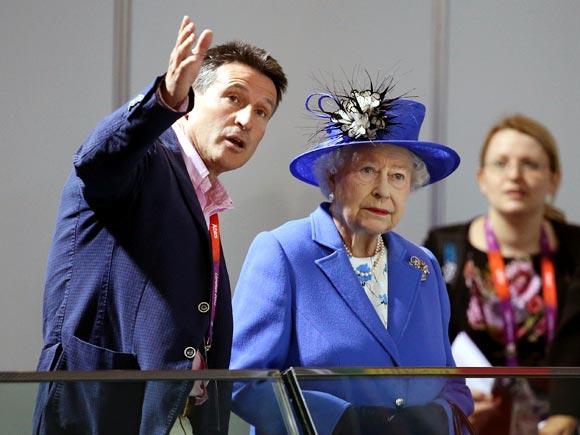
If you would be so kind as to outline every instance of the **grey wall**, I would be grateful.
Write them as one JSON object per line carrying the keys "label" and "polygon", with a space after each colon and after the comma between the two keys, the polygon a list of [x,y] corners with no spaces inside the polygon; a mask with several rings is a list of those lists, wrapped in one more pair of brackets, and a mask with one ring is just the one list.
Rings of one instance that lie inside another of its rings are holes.
{"label": "grey wall", "polygon": [[450,53],[448,138],[462,156],[463,162],[448,187],[447,220],[468,219],[482,211],[482,198],[473,178],[479,156],[479,149],[489,126],[503,115],[519,111],[541,120],[551,130],[559,144],[563,166],[563,180],[555,205],[563,209],[571,221],[580,221],[580,204],[578,193],[580,186],[580,172],[578,166],[580,151],[578,136],[580,124],[580,45],[580,3],[576,0],[540,1],[500,1],[472,2],[452,0],[450,10]]}
{"label": "grey wall", "polygon": [[[407,1],[283,0],[212,1],[133,1],[130,67],[130,86],[133,93],[164,71],[182,14],[188,13],[200,26],[214,29],[216,43],[238,38],[248,40],[271,51],[285,67],[290,81],[289,90],[254,159],[239,171],[222,176],[235,201],[236,209],[223,215],[223,240],[232,280],[235,284],[247,247],[256,233],[310,212],[322,198],[316,190],[291,178],[286,167],[292,157],[305,149],[311,126],[302,107],[305,95],[316,88],[311,75],[329,72],[341,79],[340,68],[350,73],[353,66],[395,73],[399,78],[398,91],[410,91],[429,107],[421,137],[432,138],[433,72],[432,6],[440,1],[415,0]],[[70,167],[71,155],[98,120],[112,110],[113,2],[21,1],[3,5],[0,17],[1,77],[1,110],[0,235],[0,370],[34,370],[41,342],[41,314],[43,274],[61,187]],[[477,151],[488,124],[506,112],[519,110],[545,121],[560,142],[564,163],[564,181],[557,203],[577,222],[580,211],[574,192],[580,185],[580,175],[574,166],[580,155],[574,139],[579,111],[580,91],[577,80],[580,64],[578,51],[580,3],[574,0],[552,2],[490,0],[486,2],[449,1],[449,26],[443,30],[449,33],[448,111],[442,113],[449,142],[464,158],[459,171],[446,184],[445,222],[468,218],[482,211],[484,203],[473,180]],[[414,241],[420,241],[430,225],[430,189],[412,195],[407,213],[398,230]]]}
{"label": "grey wall", "polygon": [[93,125],[111,109],[112,69],[112,26],[113,7],[106,2],[87,2],[18,0],[3,3],[0,15],[0,45],[1,55],[0,78],[0,145],[1,149],[0,180],[0,370],[34,370],[41,343],[41,319],[42,291],[45,263],[55,218],[60,190],[70,168],[73,153]]}

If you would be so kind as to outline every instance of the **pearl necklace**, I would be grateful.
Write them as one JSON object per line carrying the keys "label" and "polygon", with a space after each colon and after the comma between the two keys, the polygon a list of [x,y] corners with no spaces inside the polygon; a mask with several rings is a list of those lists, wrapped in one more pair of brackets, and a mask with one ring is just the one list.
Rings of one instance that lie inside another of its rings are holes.
{"label": "pearl necklace", "polygon": [[[383,249],[384,245],[384,244],[383,240],[381,236],[378,236],[377,244],[373,256],[374,257]],[[353,256],[352,252],[343,240],[343,246],[344,246],[348,256],[353,258]]]}
{"label": "pearl necklace", "polygon": [[[376,248],[374,253],[372,257],[372,264],[371,268],[368,272],[357,270],[359,269],[353,268],[353,269],[356,274],[361,277],[366,281],[373,276],[376,267],[384,251],[384,244],[383,240],[381,236],[379,236],[377,242]],[[348,256],[352,259],[353,255],[351,251],[346,244],[347,243],[343,243]]]}

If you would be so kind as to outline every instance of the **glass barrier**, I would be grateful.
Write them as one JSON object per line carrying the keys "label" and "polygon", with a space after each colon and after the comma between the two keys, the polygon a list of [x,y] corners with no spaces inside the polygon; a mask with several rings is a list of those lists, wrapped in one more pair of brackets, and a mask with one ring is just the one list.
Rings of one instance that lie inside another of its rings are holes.
{"label": "glass barrier", "polygon": [[[89,433],[108,434],[186,434],[199,433],[248,434],[251,425],[235,414],[236,404],[222,398],[231,398],[232,387],[240,389],[246,388],[259,389],[261,396],[259,400],[250,404],[252,408],[268,407],[272,421],[279,429],[280,433],[299,434],[299,423],[294,417],[291,404],[280,372],[276,370],[247,370],[159,371],[111,371],[86,372],[0,372],[0,434],[24,434],[37,433],[40,423],[43,433],[58,434],[82,434]],[[184,406],[179,400],[184,390],[191,393]],[[33,418],[37,406],[37,415],[42,414],[42,418]]]}
{"label": "glass barrier", "polygon": [[[234,434],[247,434],[253,425],[262,433],[282,434],[361,435],[388,434],[441,434],[466,433],[470,421],[480,435],[536,435],[540,426],[550,424],[550,415],[578,415],[580,408],[580,368],[495,368],[357,368],[319,369],[291,368],[283,372],[277,370],[135,371],[57,372],[0,372],[0,434],[34,434],[33,416],[40,392],[47,393],[42,404],[42,424],[52,427],[51,433],[89,433],[116,434],[139,433],[137,426],[146,434],[168,433],[172,435],[210,432]],[[196,398],[191,395],[186,406],[177,399],[182,391],[195,392],[202,398],[203,387],[208,395],[204,403],[195,406]],[[471,412],[472,390],[485,410],[461,421],[462,412]],[[230,395],[233,390],[233,401],[219,399]]]}
{"label": "glass barrier", "polygon": [[[292,368],[283,373],[287,385],[290,381],[286,378],[294,379],[298,388],[288,390],[291,396],[301,395],[306,405],[306,413],[297,413],[308,433],[329,434],[441,434],[468,433],[468,427],[481,435],[538,435],[538,428],[554,422],[547,420],[554,414],[578,417],[580,410],[580,368],[524,368],[469,368],[456,368],[356,368],[322,369]],[[467,419],[463,413],[471,413],[472,392],[481,410]]]}

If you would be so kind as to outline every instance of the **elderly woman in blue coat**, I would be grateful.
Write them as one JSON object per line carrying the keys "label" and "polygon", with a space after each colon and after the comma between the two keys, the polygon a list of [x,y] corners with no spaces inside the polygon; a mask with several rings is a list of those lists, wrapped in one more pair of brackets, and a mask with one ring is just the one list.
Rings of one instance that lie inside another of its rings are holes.
{"label": "elderly woman in blue coat", "polygon": [[[231,369],[284,369],[291,367],[388,367],[414,366],[454,367],[448,335],[449,303],[440,268],[430,251],[414,244],[392,230],[403,216],[408,198],[414,189],[443,179],[455,170],[459,163],[459,156],[447,146],[417,140],[426,108],[416,101],[389,97],[391,81],[381,89],[353,90],[341,93],[329,92],[310,95],[306,102],[307,110],[325,120],[326,139],[292,161],[289,170],[298,179],[319,187],[328,200],[303,219],[288,222],[277,229],[259,234],[251,244],[233,298],[234,334]],[[462,379],[359,379],[347,383],[328,381],[301,385],[318,433],[394,433],[407,423],[406,433],[453,433],[451,404],[456,404],[466,415],[472,412],[471,396]],[[234,410],[255,427],[258,433],[284,433],[271,388],[265,384],[255,383],[234,386]]]}

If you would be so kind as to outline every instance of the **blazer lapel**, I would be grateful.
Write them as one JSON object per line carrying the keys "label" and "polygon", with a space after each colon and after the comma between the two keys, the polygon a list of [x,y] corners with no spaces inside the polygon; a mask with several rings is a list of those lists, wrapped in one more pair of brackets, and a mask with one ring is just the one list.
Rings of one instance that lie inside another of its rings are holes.
{"label": "blazer lapel", "polygon": [[194,219],[205,233],[209,242],[209,231],[198,199],[196,195],[195,190],[190,179],[183,159],[182,152],[175,133],[171,127],[161,136],[161,140],[173,158],[169,159],[171,165],[175,174],[181,191],[187,205]]}
{"label": "blazer lapel", "polygon": [[418,293],[421,272],[410,264],[410,255],[399,236],[392,233],[387,233],[386,238],[386,244],[388,252],[388,275],[389,297],[388,328],[394,341],[398,344],[404,332],[409,325],[411,315]]}
{"label": "blazer lapel", "polygon": [[370,333],[393,359],[396,365],[399,365],[399,357],[397,347],[394,341],[383,325],[353,271],[348,256],[345,251],[340,236],[328,211],[328,204],[323,204],[311,214],[312,230],[312,240],[333,250],[329,255],[319,258],[315,262],[357,318],[363,323]]}

